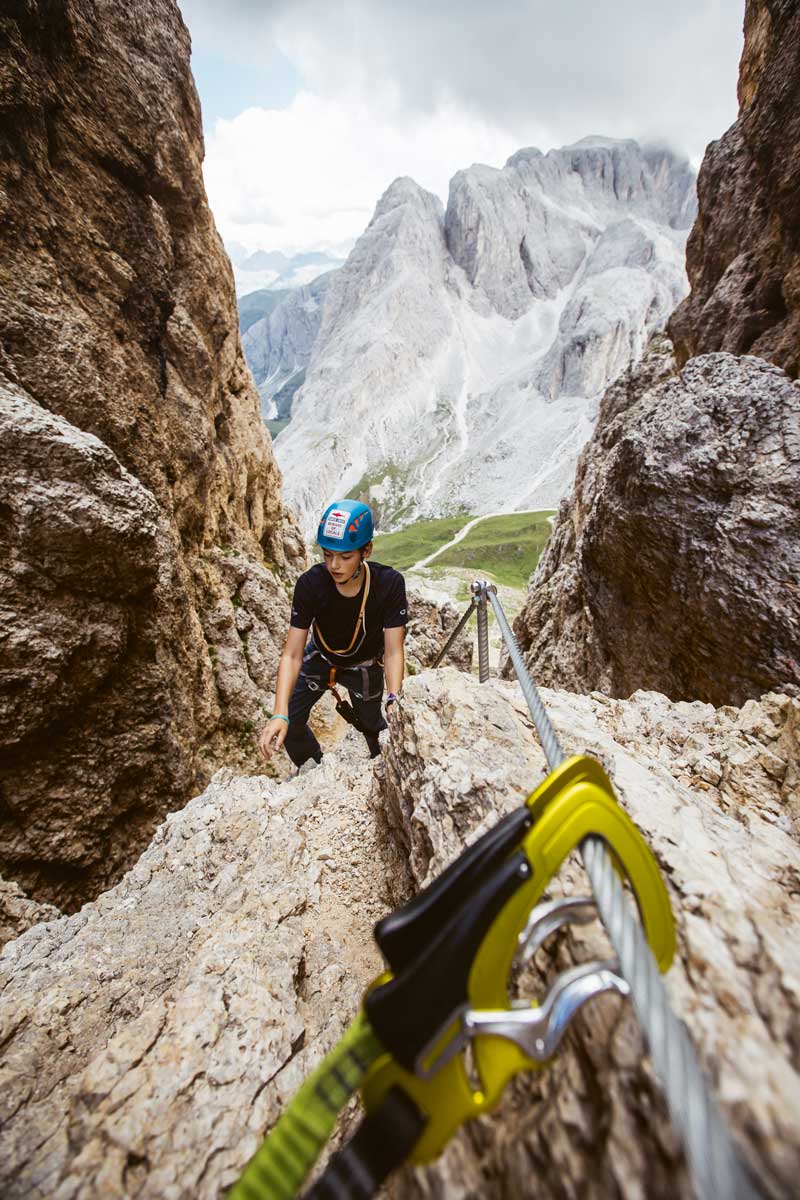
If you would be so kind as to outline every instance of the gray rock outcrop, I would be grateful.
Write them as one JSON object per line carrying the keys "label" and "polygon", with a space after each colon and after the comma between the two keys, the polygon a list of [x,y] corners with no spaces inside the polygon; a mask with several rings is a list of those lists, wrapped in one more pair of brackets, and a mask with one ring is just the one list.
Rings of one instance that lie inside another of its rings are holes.
{"label": "gray rock outcrop", "polygon": [[[586,257],[580,234],[592,242],[596,270],[603,255],[607,266],[634,266],[634,260],[626,247],[622,256],[612,253],[613,233],[621,218],[638,230],[638,240],[646,244],[645,223],[676,231],[690,229],[696,211],[694,174],[686,161],[679,162],[669,150],[639,146],[635,141],[587,137],[574,145],[544,153],[532,147],[513,154],[502,171],[477,165],[457,173],[452,180],[445,222],[447,245],[456,263],[462,267],[471,283],[488,298],[494,310],[509,318],[517,318],[530,308],[531,298],[552,298],[570,283]],[[647,254],[638,254],[638,265],[645,265],[654,254],[648,246]]]}
{"label": "gray rock outcrop", "polygon": [[747,0],[744,26],[745,40],[738,87],[739,115],[734,125],[707,149],[698,180],[699,215],[687,245],[687,266],[692,292],[669,321],[669,330],[682,364],[689,356],[720,350],[760,356],[782,367],[795,379],[800,371],[800,157],[796,151],[800,143],[800,61],[796,50],[800,39],[800,11],[793,0]]}
{"label": "gray rock outcrop", "polygon": [[[621,802],[648,839],[668,883],[679,932],[679,954],[667,977],[672,1006],[686,1022],[711,1086],[764,1196],[780,1200],[793,1194],[800,1161],[800,1085],[796,1036],[800,1014],[800,954],[791,930],[799,915],[800,702],[776,694],[734,710],[697,703],[672,703],[659,693],[639,692],[628,701],[544,691],[543,698],[567,754],[589,752],[603,761]],[[603,1200],[611,1196],[674,1199],[693,1196],[639,1030],[628,1008],[615,998],[588,1005],[555,1062],[540,1075],[523,1077],[507,1092],[496,1113],[468,1126],[433,1167],[404,1173],[390,1191],[397,1200],[538,1195]],[[390,742],[381,800],[391,843],[398,840],[415,888],[428,880],[477,832],[520,801],[545,764],[537,746],[520,740],[519,727],[531,724],[517,684],[479,685],[442,670],[412,681],[400,728]],[[539,953],[536,966],[519,979],[519,994],[541,997],[558,970],[610,952],[598,926],[575,928]],[[587,893],[586,876],[573,856],[547,891],[553,896]]]}
{"label": "gray rock outcrop", "polygon": [[[206,202],[201,170],[203,147],[199,106],[189,68],[189,38],[174,0],[147,0],[142,4],[57,1],[13,7],[5,16],[0,107],[0,365],[4,430],[0,451],[4,661],[0,701],[0,871],[34,897],[73,906],[111,884],[135,861],[162,815],[201,787],[219,751],[223,761],[258,717],[263,671],[241,706],[231,709],[215,671],[214,612],[234,600],[231,583],[206,557],[236,552],[261,580],[260,609],[270,608],[269,628],[251,611],[264,636],[280,635],[289,612],[285,588],[304,562],[303,544],[283,508],[278,473],[239,342],[232,274]],[[249,673],[242,640],[236,649],[241,672]]]}
{"label": "gray rock outcrop", "polygon": [[[370,940],[370,925],[537,785],[544,765],[517,685],[478,682],[451,667],[411,678],[380,762],[372,765],[354,733],[319,768],[286,783],[219,773],[205,793],[164,823],[134,869],[113,889],[75,914],[27,930],[0,954],[0,1177],[8,1197],[216,1197],[234,1180],[267,1127],[356,1010],[363,988],[381,966]],[[593,751],[612,774],[622,803],[644,831],[666,875],[678,923],[680,951],[668,981],[676,1011],[686,1020],[723,1109],[769,1199],[790,1195],[800,1166],[800,1116],[796,1035],[800,1010],[800,964],[794,932],[798,919],[798,700],[774,695],[737,709],[678,703],[649,692],[621,701],[547,692],[545,699],[567,752]],[[609,998],[587,1008],[553,1066],[510,1089],[497,1114],[458,1136],[442,1161],[423,1172],[404,1172],[389,1187],[391,1197],[528,1195],[533,1177],[540,1196],[687,1198],[690,1194],[635,1021],[620,1001]],[[546,974],[604,949],[597,928],[581,928],[550,946],[520,983],[526,994],[542,994]],[[572,861],[550,888],[553,895],[586,889]]]}
{"label": "gray rock outcrop", "polygon": [[534,678],[551,686],[625,696],[640,688],[660,690],[673,698],[739,704],[773,687],[800,694],[800,507],[800,387],[777,368],[759,359],[717,354],[692,359],[678,375],[666,346],[661,344],[639,368],[610,388],[604,400],[595,434],[580,458],[572,500],[564,503],[531,585],[527,602],[514,628]]}

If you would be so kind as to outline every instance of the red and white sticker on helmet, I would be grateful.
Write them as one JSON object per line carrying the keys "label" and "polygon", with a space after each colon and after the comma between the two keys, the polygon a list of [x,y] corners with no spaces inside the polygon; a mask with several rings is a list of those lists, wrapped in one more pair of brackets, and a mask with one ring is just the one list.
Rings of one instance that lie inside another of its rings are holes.
{"label": "red and white sticker on helmet", "polygon": [[323,536],[341,540],[344,538],[346,527],[350,516],[350,512],[337,509],[332,509],[328,515],[324,525]]}

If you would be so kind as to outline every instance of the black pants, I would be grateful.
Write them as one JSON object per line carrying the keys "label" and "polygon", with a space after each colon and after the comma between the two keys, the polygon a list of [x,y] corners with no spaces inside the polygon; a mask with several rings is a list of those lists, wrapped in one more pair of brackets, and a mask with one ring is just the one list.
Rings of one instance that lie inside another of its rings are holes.
{"label": "black pants", "polygon": [[[330,673],[330,666],[309,642],[306,647],[303,665],[289,701],[289,724],[284,746],[292,761],[298,767],[311,758],[320,761],[323,754],[319,743],[307,723],[311,709],[326,692]],[[337,668],[336,685],[347,689],[354,710],[366,731],[364,735],[372,758],[380,753],[378,733],[388,727],[381,711],[383,688],[383,667],[377,665],[369,667]]]}

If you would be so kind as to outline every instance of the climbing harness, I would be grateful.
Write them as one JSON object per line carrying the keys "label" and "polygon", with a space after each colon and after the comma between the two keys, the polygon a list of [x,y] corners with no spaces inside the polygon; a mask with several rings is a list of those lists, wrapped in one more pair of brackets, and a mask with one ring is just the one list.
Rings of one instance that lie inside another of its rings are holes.
{"label": "climbing harness", "polygon": [[[379,921],[374,932],[388,969],[367,990],[360,1013],[346,1034],[295,1097],[230,1194],[234,1200],[286,1200],[297,1195],[348,1097],[359,1087],[366,1114],[354,1136],[333,1158],[307,1194],[307,1200],[368,1200],[394,1167],[432,1162],[463,1123],[495,1108],[508,1082],[520,1072],[543,1070],[554,1057],[575,1013],[594,996],[611,993],[630,998],[645,1031],[654,1065],[664,1085],[671,1114],[683,1135],[697,1190],[702,1200],[752,1200],[757,1194],[741,1165],[707,1089],[685,1030],[672,1012],[659,973],[668,970],[677,946],[668,895],[651,850],[619,804],[600,764],[585,754],[566,759],[491,584],[476,580],[468,615],[477,609],[480,676],[488,677],[487,608],[491,603],[548,760],[550,773],[522,807],[502,818],[405,906]],[[618,958],[582,964],[560,974],[543,997],[515,998],[510,993],[515,964],[529,960],[554,932],[570,924],[587,924],[599,915]],[[594,895],[546,902],[542,894],[573,849],[581,853]],[[625,898],[621,880],[628,882],[638,909],[638,922]]]}
{"label": "climbing harness", "polygon": [[[335,707],[337,712],[347,722],[360,732],[364,733],[373,732],[366,729],[352,705],[342,697],[335,685],[337,670],[336,666],[331,666],[327,685],[335,699]],[[363,672],[366,676],[366,668]]]}
{"label": "climbing harness", "polygon": [[368,562],[364,560],[366,575],[362,599],[353,635],[347,648],[339,650],[331,648],[325,640],[317,621],[313,621],[313,637],[315,642],[318,640],[323,649],[328,653],[344,657],[356,652],[366,637],[366,606],[370,589],[371,575]]}

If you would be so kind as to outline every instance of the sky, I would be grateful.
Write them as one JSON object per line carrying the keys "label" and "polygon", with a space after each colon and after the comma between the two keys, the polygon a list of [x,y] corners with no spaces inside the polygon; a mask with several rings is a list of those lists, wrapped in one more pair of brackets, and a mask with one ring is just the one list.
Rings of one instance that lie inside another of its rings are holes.
{"label": "sky", "polygon": [[721,135],[737,117],[736,84],[743,39],[743,0],[512,0],[265,0],[177,0],[192,38],[192,65],[201,102],[206,146],[205,181],[216,222],[228,246],[295,252],[322,249],[344,254],[367,224],[379,197],[396,176],[408,175],[446,201],[450,177],[476,161],[500,168],[511,154],[526,145],[548,150],[593,134],[667,143],[699,167],[706,144]]}

